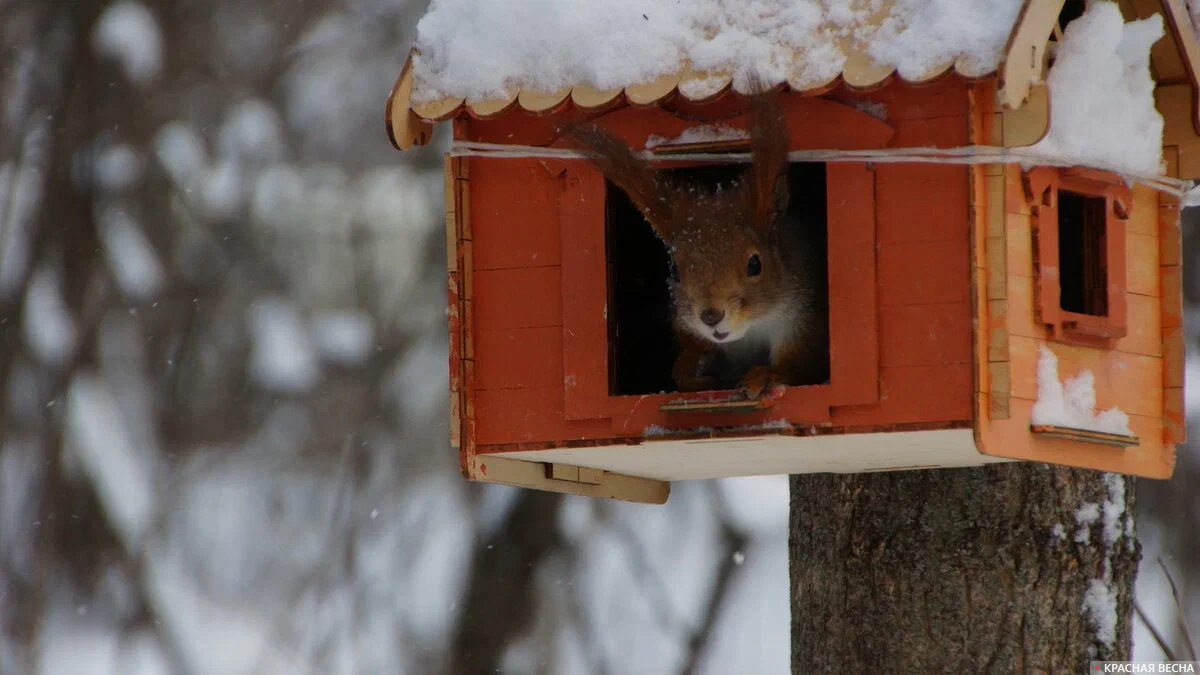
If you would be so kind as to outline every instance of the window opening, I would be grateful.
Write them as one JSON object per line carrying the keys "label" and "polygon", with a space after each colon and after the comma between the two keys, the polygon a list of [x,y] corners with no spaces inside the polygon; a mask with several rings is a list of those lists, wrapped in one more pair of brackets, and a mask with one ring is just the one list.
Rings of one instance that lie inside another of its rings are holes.
{"label": "window opening", "polygon": [[1106,237],[1107,226],[1105,197],[1088,196],[1060,189],[1058,196],[1058,236],[1060,295],[1060,307],[1065,311],[1081,314],[1104,317],[1108,315],[1107,247]]}
{"label": "window opening", "polygon": [[[635,395],[677,391],[671,371],[679,351],[674,325],[674,310],[668,283],[671,270],[668,252],[639,211],[621,189],[606,181],[606,243],[607,249],[610,391],[611,395]],[[826,172],[824,163],[792,163],[788,171],[790,198],[785,226],[793,227],[817,250],[827,254]],[[675,179],[710,192],[735,183],[745,167],[735,164],[665,169]],[[729,360],[717,358],[706,374],[714,378],[716,389],[735,389],[744,373],[735,371]],[[796,385],[822,384],[828,381],[828,357],[826,353],[823,371],[814,375],[820,381],[792,383]],[[819,304],[828,305],[827,286],[823,283],[816,293]],[[757,358],[760,363],[767,364],[770,356],[764,346]],[[817,277],[828,279],[823,268]],[[820,261],[823,266],[827,263],[823,254]]]}

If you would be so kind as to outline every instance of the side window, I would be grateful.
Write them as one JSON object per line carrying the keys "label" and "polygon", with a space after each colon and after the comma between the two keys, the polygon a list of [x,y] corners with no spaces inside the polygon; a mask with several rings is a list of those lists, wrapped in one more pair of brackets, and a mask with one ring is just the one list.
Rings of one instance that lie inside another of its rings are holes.
{"label": "side window", "polygon": [[1031,202],[1035,239],[1034,260],[1037,285],[1036,310],[1039,321],[1047,326],[1051,339],[1067,343],[1104,347],[1126,334],[1125,279],[1125,225],[1131,203],[1131,192],[1119,176],[1095,171],[1041,167],[1026,173],[1025,182]]}

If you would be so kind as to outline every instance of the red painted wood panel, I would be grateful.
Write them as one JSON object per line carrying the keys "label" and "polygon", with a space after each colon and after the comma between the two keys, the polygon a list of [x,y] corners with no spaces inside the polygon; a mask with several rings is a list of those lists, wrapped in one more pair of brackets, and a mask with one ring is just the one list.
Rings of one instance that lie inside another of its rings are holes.
{"label": "red painted wood panel", "polygon": [[538,159],[485,158],[472,158],[470,185],[473,250],[475,270],[483,270],[558,265],[560,261],[560,239],[558,205],[563,186],[563,180]]}
{"label": "red painted wood panel", "polygon": [[[470,334],[476,361],[463,363],[467,426],[481,451],[490,445],[616,439],[640,436],[650,424],[671,428],[754,424],[773,420],[855,426],[970,420],[972,412],[970,349],[967,170],[963,167],[878,165],[873,172],[861,164],[829,164],[831,323],[833,380],[829,386],[793,388],[771,411],[749,415],[663,415],[657,405],[678,396],[609,397],[603,180],[584,163],[571,161],[472,159],[470,212],[473,234]],[[866,97],[885,104],[895,129],[846,105],[818,99],[788,99],[794,148],[957,144],[966,141],[965,85],[953,79],[923,89],[901,90],[887,87]],[[468,122],[463,129],[476,139],[518,143],[553,143],[554,129],[573,113],[543,118],[512,114],[500,120]],[[605,124],[637,143],[651,133],[671,135],[691,124],[663,110],[625,108],[607,115]]]}
{"label": "red painted wood panel", "polygon": [[897,366],[926,366],[971,363],[971,317],[969,303],[940,303],[934,304],[892,306],[881,308],[880,316],[881,366],[885,368]]}
{"label": "red painted wood panel", "polygon": [[610,420],[567,422],[563,414],[563,389],[558,386],[546,389],[480,390],[476,392],[475,403],[477,441],[479,445],[566,440],[612,438]]}
{"label": "red painted wood panel", "polygon": [[969,264],[967,243],[965,239],[961,241],[941,241],[891,245],[879,248],[879,285],[881,306],[945,303],[963,303],[969,301]]}
{"label": "red painted wood panel", "polygon": [[831,390],[828,385],[789,388],[773,407],[766,410],[747,413],[664,413],[659,410],[660,405],[680,398],[681,394],[666,394],[614,397],[612,401],[612,435],[638,437],[652,427],[657,427],[660,434],[664,430],[681,430],[702,428],[743,427],[786,421],[797,426],[827,423],[830,419],[829,397]]}
{"label": "red painted wood panel", "polygon": [[897,131],[890,144],[893,147],[954,147],[968,144],[968,126],[966,116],[951,115],[943,117],[911,119],[897,125]]}
{"label": "red painted wood panel", "polygon": [[[796,100],[819,101],[842,101],[848,104],[868,102],[882,104],[883,108],[876,108],[885,123],[890,124],[910,119],[961,118],[965,122],[968,112],[968,82],[956,76],[951,76],[923,86],[914,87],[897,80],[876,91],[865,93],[838,88],[823,99],[796,96]],[[558,138],[557,129],[566,123],[590,117],[568,106],[564,111],[549,116],[535,116],[515,109],[496,118],[485,120],[462,118],[455,121],[455,137],[474,141],[537,145],[549,145]],[[693,120],[726,122],[737,116],[744,107],[739,97],[728,95],[713,102],[703,104],[679,103],[683,116]],[[656,108],[634,108],[619,106],[594,116],[610,116],[631,111],[633,116],[671,115],[669,111]],[[852,147],[843,143],[855,143],[855,136],[851,133],[828,147]]]}
{"label": "red painted wood panel", "polygon": [[885,165],[877,166],[878,176],[876,190],[877,234],[880,245],[941,240],[968,240],[968,172],[966,168],[953,166]]}
{"label": "red painted wood panel", "polygon": [[832,388],[830,399],[831,405],[864,404],[878,400],[877,288],[874,282],[876,274],[874,184],[874,172],[861,163],[830,163],[827,167],[829,278],[830,381]]}
{"label": "red painted wood panel", "polygon": [[561,301],[563,318],[562,359],[565,369],[561,382],[564,389],[564,413],[567,420],[608,418],[609,364],[607,305],[607,288],[605,182],[601,174],[582,162],[574,162],[568,171],[561,209],[562,251],[563,268]]}
{"label": "red painted wood panel", "polygon": [[547,327],[506,329],[479,329],[475,335],[475,366],[476,388],[481,389],[549,388],[559,385],[563,381],[562,330],[557,325]]}
{"label": "red painted wood panel", "polygon": [[474,273],[473,321],[475,330],[554,326],[562,325],[560,286],[560,268],[556,266],[501,270],[481,270]]}
{"label": "red painted wood panel", "polygon": [[832,420],[834,426],[881,425],[928,422],[963,421],[972,419],[972,366],[968,364],[941,366],[916,366],[885,368],[881,370],[881,403],[876,406],[853,406],[833,409]]}
{"label": "red painted wood panel", "polygon": [[884,119],[893,122],[902,120],[957,116],[965,117],[968,113],[967,81],[953,75],[938,80],[925,86],[915,87],[900,82],[896,82],[877,92],[873,92],[866,98],[884,105]]}
{"label": "red painted wood panel", "polygon": [[[887,145],[894,132],[890,125],[849,105],[828,99],[804,97],[787,97],[783,103],[792,140],[792,149],[840,148],[869,148]],[[562,125],[588,117],[570,108],[561,114],[540,117],[517,112],[490,120],[467,120],[460,124],[464,137],[472,141],[532,145],[561,145],[558,130]],[[649,135],[676,136],[697,122],[659,108],[622,107],[593,117],[634,147],[643,147]],[[744,105],[729,105],[717,121],[734,128],[745,128]]]}

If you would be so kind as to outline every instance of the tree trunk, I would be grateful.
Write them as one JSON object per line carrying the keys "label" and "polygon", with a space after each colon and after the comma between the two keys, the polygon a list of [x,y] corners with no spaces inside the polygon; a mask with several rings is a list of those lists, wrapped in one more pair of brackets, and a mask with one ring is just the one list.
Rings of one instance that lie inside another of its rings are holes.
{"label": "tree trunk", "polygon": [[1133,480],[1116,475],[1031,464],[1006,464],[980,468],[845,475],[804,475],[791,478],[790,572],[792,592],[792,670],[794,674],[828,672],[1085,672],[1088,660],[1127,660],[1130,654],[1133,583],[1141,549],[1132,535]]}

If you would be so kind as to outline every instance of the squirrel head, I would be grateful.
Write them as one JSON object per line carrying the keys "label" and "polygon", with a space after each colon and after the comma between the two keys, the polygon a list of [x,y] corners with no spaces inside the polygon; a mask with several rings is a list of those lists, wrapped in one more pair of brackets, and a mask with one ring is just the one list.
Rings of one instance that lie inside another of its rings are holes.
{"label": "squirrel head", "polygon": [[650,166],[646,159],[610,133],[593,125],[569,127],[566,132],[609,180],[625,191],[669,250],[672,262],[670,285],[675,304],[677,325],[716,344],[736,341],[787,303],[790,286],[780,243],[780,229],[788,201],[787,176],[787,133],[776,91],[751,97],[750,132],[751,160],[732,189],[713,189],[672,179]]}

